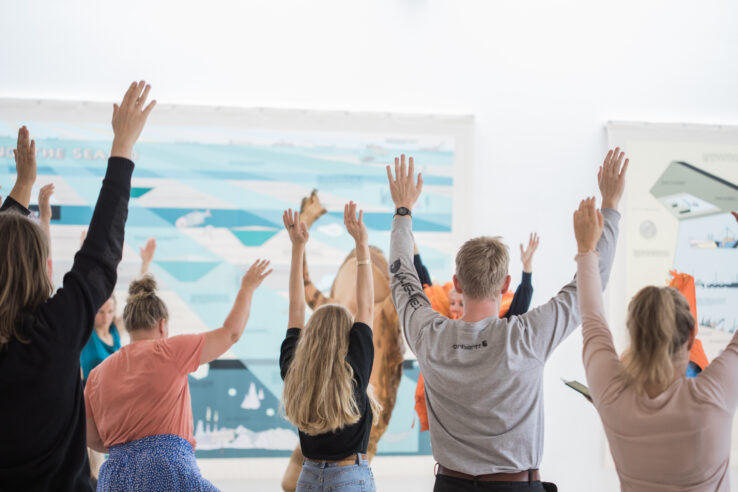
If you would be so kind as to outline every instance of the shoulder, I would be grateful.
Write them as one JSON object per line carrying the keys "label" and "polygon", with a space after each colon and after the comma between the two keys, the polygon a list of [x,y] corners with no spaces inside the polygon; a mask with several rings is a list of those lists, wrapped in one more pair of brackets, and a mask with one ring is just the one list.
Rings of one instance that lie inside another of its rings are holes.
{"label": "shoulder", "polygon": [[357,337],[360,339],[369,340],[369,341],[373,340],[373,332],[370,326],[364,323],[360,322],[355,322],[352,326],[350,333],[351,338]]}

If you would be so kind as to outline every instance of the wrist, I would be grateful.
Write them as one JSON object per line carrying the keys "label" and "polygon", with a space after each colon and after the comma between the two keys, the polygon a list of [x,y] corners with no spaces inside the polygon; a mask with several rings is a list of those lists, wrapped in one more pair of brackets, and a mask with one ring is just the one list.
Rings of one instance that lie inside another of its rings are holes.
{"label": "wrist", "polygon": [[523,273],[532,273],[532,265],[530,264],[524,264],[523,267]]}
{"label": "wrist", "polygon": [[111,157],[122,157],[127,159],[132,160],[132,154],[133,144],[115,137],[112,144],[111,153]]}
{"label": "wrist", "polygon": [[414,205],[406,202],[396,202],[395,204],[395,208],[396,210],[400,208],[406,208],[412,212],[413,206]]}
{"label": "wrist", "polygon": [[585,254],[589,252],[595,252],[596,254],[596,245],[582,245],[578,244],[578,253],[581,254]]}
{"label": "wrist", "polygon": [[618,202],[617,200],[607,199],[603,199],[602,206],[601,208],[606,208],[610,209],[617,210],[618,206]]}

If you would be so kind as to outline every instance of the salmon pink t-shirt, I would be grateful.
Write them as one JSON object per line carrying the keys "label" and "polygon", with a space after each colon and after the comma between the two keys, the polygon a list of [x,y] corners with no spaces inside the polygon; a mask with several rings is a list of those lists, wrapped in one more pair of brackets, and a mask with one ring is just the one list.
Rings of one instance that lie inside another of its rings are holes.
{"label": "salmon pink t-shirt", "polygon": [[177,435],[189,441],[195,449],[191,402],[187,375],[198,368],[205,339],[204,334],[182,335],[159,340],[147,340],[130,343],[106,359],[90,373],[84,393],[87,415],[94,420],[103,444],[108,447],[133,441],[155,435],[166,434]]}

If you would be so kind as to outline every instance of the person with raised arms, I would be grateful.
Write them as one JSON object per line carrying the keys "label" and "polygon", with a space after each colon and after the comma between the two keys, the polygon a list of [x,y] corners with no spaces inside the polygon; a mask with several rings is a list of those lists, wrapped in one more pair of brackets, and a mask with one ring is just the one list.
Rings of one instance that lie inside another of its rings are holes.
{"label": "person with raised arms", "polygon": [[305,458],[297,484],[297,492],[342,490],[347,492],[376,490],[366,454],[372,425],[377,421],[381,407],[374,398],[369,382],[374,360],[373,334],[371,324],[373,320],[374,292],[367,230],[363,222],[363,211],[357,216],[356,204],[351,202],[345,206],[344,221],[347,231],[355,241],[357,265],[356,295],[357,309],[355,318],[343,305],[327,304],[318,307],[305,324],[305,295],[303,285],[303,267],[304,249],[309,237],[307,228],[297,212],[285,211],[283,221],[292,243],[292,251],[289,284],[289,327],[280,353],[280,370],[284,381],[283,406],[285,417],[298,428],[301,449]]}
{"label": "person with raised arms", "polygon": [[49,240],[41,227],[27,218],[31,190],[36,178],[35,144],[25,127],[20,128],[15,154],[17,174],[15,186],[2,205],[0,216],[0,396],[0,422],[4,423],[0,442],[0,487],[4,490],[41,491],[91,491],[85,432],[85,413],[80,368],[80,354],[90,335],[97,310],[110,296],[116,282],[118,265],[121,259],[130,192],[133,148],[155,103],[145,104],[151,87],[142,81],[131,84],[120,105],[114,105],[112,122],[114,137],[106,172],[84,244],[76,255],[71,270],[64,276],[61,289],[53,293],[49,274]]}
{"label": "person with raised arms", "polygon": [[[424,377],[432,451],[438,464],[434,491],[508,490],[535,491],[556,490],[555,485],[541,482],[538,469],[542,458],[543,442],[543,369],[546,361],[556,347],[580,324],[576,279],[565,285],[559,293],[546,303],[524,314],[507,319],[499,319],[500,302],[510,283],[508,272],[509,255],[507,247],[497,237],[478,237],[465,242],[457,253],[454,286],[463,296],[464,314],[460,320],[452,320],[435,312],[423,290],[413,264],[412,209],[422,190],[422,175],[415,176],[413,159],[395,158],[395,173],[387,166],[391,196],[396,207],[390,242],[390,266],[392,294],[409,347],[416,356]],[[600,273],[604,285],[608,279],[614,255],[620,215],[616,210],[622,191],[622,180],[617,180],[609,170],[622,167],[625,175],[624,155],[616,149],[608,153],[599,176],[600,189],[608,208],[604,210],[605,232],[597,246],[601,256]]]}
{"label": "person with raised arms", "polygon": [[201,475],[193,454],[196,445],[188,380],[188,374],[219,357],[241,338],[249,317],[254,292],[271,271],[267,260],[257,260],[244,275],[233,306],[222,327],[203,333],[169,337],[169,310],[157,293],[155,279],[149,274],[131,283],[123,317],[132,341],[107,358],[90,373],[85,390],[88,446],[96,451],[110,454],[109,458],[101,467],[98,480],[98,491],[209,491],[217,489]]}
{"label": "person with raised arms", "polygon": [[738,331],[734,335],[724,351],[693,379],[686,375],[690,349],[695,339],[695,323],[687,299],[676,289],[669,287],[645,286],[629,302],[626,322],[630,343],[622,358],[616,352],[611,331],[604,315],[601,278],[597,273],[604,261],[595,248],[603,229],[602,213],[596,209],[594,197],[582,201],[574,216],[574,228],[578,251],[576,258],[583,338],[583,360],[592,401],[601,418],[623,491],[710,491],[729,492],[731,429],[738,402]]}

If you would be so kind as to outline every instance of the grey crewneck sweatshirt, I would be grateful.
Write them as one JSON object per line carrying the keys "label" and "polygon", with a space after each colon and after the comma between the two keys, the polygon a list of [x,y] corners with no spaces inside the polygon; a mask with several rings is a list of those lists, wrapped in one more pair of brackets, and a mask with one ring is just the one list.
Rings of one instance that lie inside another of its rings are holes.
{"label": "grey crewneck sweatshirt", "polygon": [[[575,279],[562,288],[560,292],[546,303],[522,315],[504,319],[492,317],[473,323],[448,319],[433,310],[414,270],[412,218],[396,216],[393,222],[390,251],[390,268],[392,296],[408,345],[416,356],[424,378],[432,449],[435,460],[447,468],[472,475],[521,471],[539,468],[543,446],[543,368],[548,355],[581,323]],[[603,287],[607,283],[615,252],[620,214],[613,209],[603,209],[605,227],[598,245],[600,271]]]}

